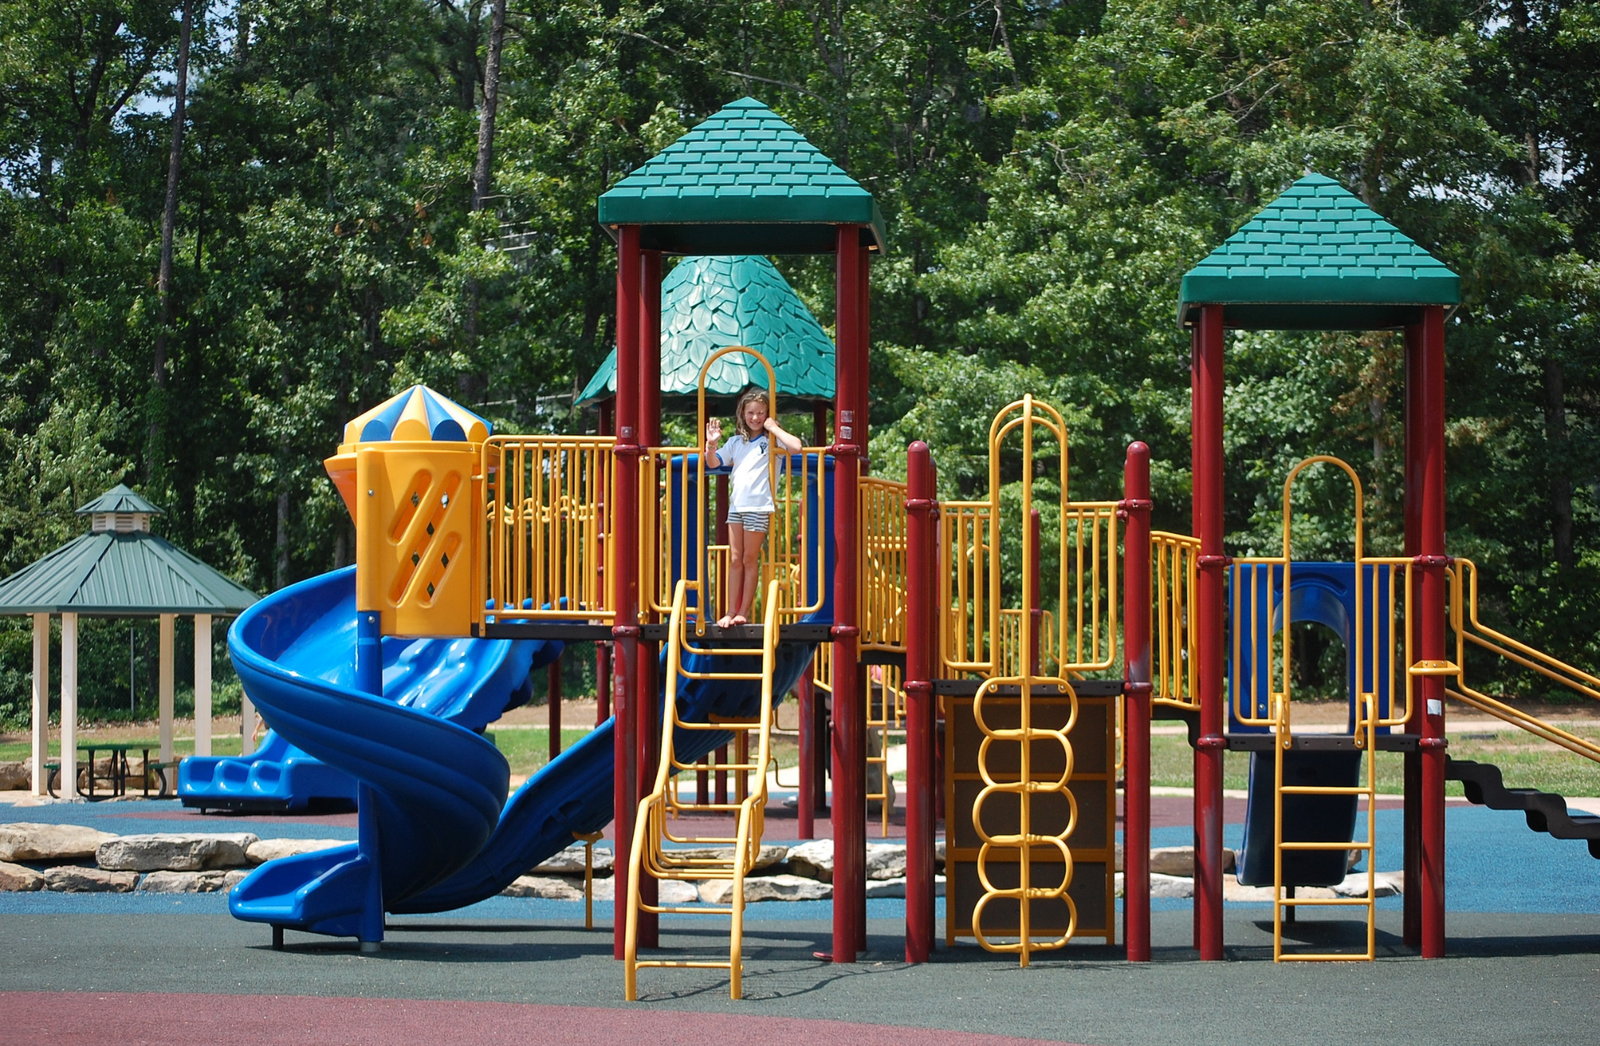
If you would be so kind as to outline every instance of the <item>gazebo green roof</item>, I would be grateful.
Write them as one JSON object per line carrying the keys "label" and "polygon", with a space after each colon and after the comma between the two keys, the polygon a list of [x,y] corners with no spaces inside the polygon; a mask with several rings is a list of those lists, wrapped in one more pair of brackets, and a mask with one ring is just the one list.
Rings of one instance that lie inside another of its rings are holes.
{"label": "gazebo green roof", "polygon": [[[679,408],[693,409],[700,369],[715,350],[740,344],[761,352],[773,365],[780,393],[780,408],[792,409],[799,402],[831,401],[834,395],[834,345],[784,277],[768,259],[760,256],[704,257],[684,258],[662,282],[661,390],[666,402]],[[766,387],[766,373],[754,357],[731,353],[714,363],[707,377],[707,392],[719,406],[751,384]],[[614,349],[580,394],[580,407],[615,394],[616,354]]]}
{"label": "gazebo green roof", "polygon": [[[0,614],[73,613],[89,616],[146,616],[164,613],[234,616],[258,600],[258,596],[171,543],[144,530],[111,530],[88,533],[48,554],[0,582]],[[122,486],[107,492],[78,511],[84,514],[155,514],[162,511]]]}
{"label": "gazebo green roof", "polygon": [[864,225],[863,246],[882,251],[885,241],[883,217],[871,195],[796,130],[759,101],[748,97],[727,104],[598,197],[598,221],[614,236],[617,225],[640,225],[642,248],[684,254],[833,253],[837,224]]}
{"label": "gazebo green roof", "polygon": [[1202,305],[1223,305],[1225,326],[1245,329],[1360,330],[1392,328],[1417,321],[1421,306],[1460,304],[1459,277],[1334,180],[1315,173],[1304,175],[1182,278],[1178,316],[1184,326],[1195,322]]}

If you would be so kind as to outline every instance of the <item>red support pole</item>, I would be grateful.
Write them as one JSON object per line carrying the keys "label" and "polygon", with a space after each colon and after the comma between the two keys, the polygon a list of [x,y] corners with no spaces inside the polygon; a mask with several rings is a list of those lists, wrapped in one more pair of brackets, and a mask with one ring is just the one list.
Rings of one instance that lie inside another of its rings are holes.
{"label": "red support pole", "polygon": [[[640,251],[639,320],[635,343],[638,362],[637,436],[641,449],[661,445],[660,336],[662,255],[659,251]],[[638,735],[636,772],[640,793],[655,776],[660,747],[658,643],[641,639],[635,644],[637,691],[636,714]],[[648,949],[658,946],[658,914],[641,910],[638,917],[639,945]],[[657,900],[657,880],[647,876],[640,884],[643,903],[654,905]],[[646,610],[640,616],[641,623],[653,623],[657,616]]]}
{"label": "red support pole", "polygon": [[836,238],[836,382],[834,499],[836,560],[833,600],[833,795],[831,810],[835,852],[832,962],[853,963],[865,937],[865,736],[864,669],[858,663],[857,570],[858,497],[862,428],[861,355],[860,227],[841,224]]}
{"label": "red support pole", "polygon": [[562,748],[561,733],[561,707],[562,695],[561,662],[559,656],[547,668],[547,698],[549,742],[548,757],[552,761],[559,756]]}
{"label": "red support pole", "polygon": [[[1448,658],[1446,633],[1445,468],[1444,328],[1442,306],[1426,307],[1419,337],[1415,339],[1416,355],[1410,374],[1418,383],[1417,470],[1421,479],[1418,501],[1417,556],[1421,564],[1418,588],[1418,654],[1422,660],[1444,660]],[[1419,855],[1421,955],[1425,958],[1445,957],[1445,842],[1444,803],[1446,750],[1444,705],[1445,681],[1443,676],[1425,676],[1418,681],[1420,737]]]}
{"label": "red support pole", "polygon": [[[629,861],[639,798],[638,766],[640,693],[637,676],[639,636],[639,449],[637,425],[640,379],[636,347],[639,339],[641,263],[638,226],[618,227],[616,444],[611,497],[615,569],[611,580],[615,646],[613,706],[616,717],[614,740],[615,895],[620,906],[628,895]],[[625,959],[626,919],[614,919],[614,958]]]}
{"label": "red support pole", "polygon": [[[1420,370],[1423,323],[1407,325],[1404,330],[1405,391],[1404,396],[1404,483],[1403,491],[1404,556],[1414,557],[1420,553],[1421,497],[1425,485],[1422,448],[1427,444],[1422,431],[1424,416]],[[1403,754],[1403,940],[1406,945],[1420,949],[1422,941],[1421,826],[1422,762],[1420,749]],[[1424,731],[1423,706],[1418,692],[1407,691],[1410,696],[1406,732],[1421,737]],[[1420,631],[1416,620],[1406,622],[1414,648],[1420,650]]]}
{"label": "red support pole", "polygon": [[1119,513],[1124,520],[1123,601],[1125,676],[1124,755],[1124,935],[1128,962],[1149,962],[1151,957],[1150,907],[1150,845],[1151,823],[1150,774],[1152,676],[1151,647],[1151,527],[1150,450],[1143,442],[1131,443],[1126,455],[1124,500]]}
{"label": "red support pole", "polygon": [[1224,552],[1223,483],[1224,453],[1223,443],[1224,333],[1222,305],[1205,305],[1194,334],[1192,430],[1193,452],[1193,511],[1195,532],[1200,541],[1197,619],[1197,684],[1200,702],[1199,734],[1195,755],[1195,879],[1196,943],[1202,961],[1218,961],[1224,957],[1221,859],[1223,819],[1224,628],[1226,611],[1225,585],[1227,558]]}
{"label": "red support pole", "polygon": [[1029,587],[1027,606],[1030,620],[1027,670],[1029,674],[1039,675],[1042,667],[1041,651],[1044,620],[1040,578],[1040,567],[1042,550],[1041,531],[1041,515],[1038,509],[1032,509],[1028,523],[1029,556],[1034,568],[1028,581]]}
{"label": "red support pole", "polygon": [[910,444],[907,455],[906,666],[905,682],[906,700],[907,802],[906,962],[927,962],[933,948],[935,836],[934,805],[934,719],[932,683],[935,652],[930,643],[936,636],[936,593],[928,589],[935,576],[933,565],[937,554],[935,539],[936,493],[928,444],[919,440]]}
{"label": "red support pole", "polygon": [[796,685],[799,744],[799,779],[797,799],[797,837],[802,840],[815,839],[815,778],[817,774],[817,749],[819,740],[816,728],[814,704],[816,697],[812,663],[807,663]]}

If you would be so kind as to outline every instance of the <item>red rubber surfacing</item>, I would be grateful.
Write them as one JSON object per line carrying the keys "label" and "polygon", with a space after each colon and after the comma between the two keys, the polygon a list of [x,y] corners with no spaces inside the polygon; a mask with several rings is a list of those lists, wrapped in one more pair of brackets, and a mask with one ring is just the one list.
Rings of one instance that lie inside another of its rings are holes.
{"label": "red rubber surfacing", "polygon": [[547,1043],[569,1046],[614,1046],[645,1042],[653,1046],[704,1046],[709,1042],[794,1042],[814,1046],[1032,1046],[1044,1041],[976,1033],[898,1027],[816,1019],[652,1009],[646,1006],[612,1008],[489,1002],[201,994],[70,992],[0,992],[0,1043],[100,1046],[110,1043],[210,1046],[232,1042],[270,1043],[285,1046],[391,1046],[426,1042],[430,1046],[530,1046]]}

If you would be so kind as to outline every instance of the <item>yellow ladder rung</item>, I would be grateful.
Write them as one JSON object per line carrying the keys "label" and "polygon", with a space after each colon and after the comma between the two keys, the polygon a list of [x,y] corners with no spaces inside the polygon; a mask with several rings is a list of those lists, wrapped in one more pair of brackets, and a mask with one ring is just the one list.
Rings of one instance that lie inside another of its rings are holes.
{"label": "yellow ladder rung", "polygon": [[1456,675],[1460,674],[1460,668],[1453,662],[1442,660],[1425,660],[1414,663],[1408,670],[1409,674],[1416,676],[1443,676]]}
{"label": "yellow ladder rung", "polygon": [[1323,850],[1327,851],[1340,850],[1372,850],[1372,843],[1352,841],[1348,843],[1308,841],[1285,841],[1280,844],[1280,849],[1289,850]]}
{"label": "yellow ladder rung", "polygon": [[1278,956],[1279,961],[1288,962],[1336,962],[1369,961],[1375,957],[1371,952],[1341,954],[1337,953],[1285,953]]}
{"label": "yellow ladder rung", "polygon": [[1279,898],[1276,903],[1281,906],[1326,906],[1331,907],[1354,906],[1368,906],[1372,904],[1372,898],[1362,897],[1358,898]]}
{"label": "yellow ladder rung", "polygon": [[728,962],[693,961],[680,960],[636,960],[635,967],[664,968],[713,969],[732,969],[732,964]]}

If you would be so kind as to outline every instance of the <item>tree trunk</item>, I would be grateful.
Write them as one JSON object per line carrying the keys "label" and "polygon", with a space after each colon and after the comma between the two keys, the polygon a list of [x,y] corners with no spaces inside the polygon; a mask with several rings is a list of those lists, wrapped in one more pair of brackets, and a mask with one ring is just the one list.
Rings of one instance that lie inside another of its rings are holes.
{"label": "tree trunk", "polygon": [[1573,538],[1573,485],[1566,451],[1568,438],[1564,397],[1564,370],[1560,361],[1547,357],[1543,362],[1544,408],[1547,448],[1547,465],[1550,483],[1551,522],[1554,557],[1558,567],[1569,572],[1575,565]]}
{"label": "tree trunk", "polygon": [[[501,56],[505,31],[506,0],[494,0],[485,64],[476,160],[472,177],[470,210],[475,213],[484,209],[484,201],[490,190]],[[469,349],[477,344],[480,301],[480,289],[477,279],[469,279],[465,289],[467,298],[463,325],[465,338]],[[481,384],[470,372],[459,376],[458,386],[469,402],[481,399]]]}
{"label": "tree trunk", "polygon": [[157,459],[165,459],[164,443],[166,410],[164,395],[167,379],[167,351],[171,318],[171,288],[173,264],[173,245],[184,129],[193,0],[183,0],[179,43],[175,73],[175,101],[162,226],[157,286],[158,298],[158,316],[152,367],[153,394],[145,466],[147,482],[154,477]]}

